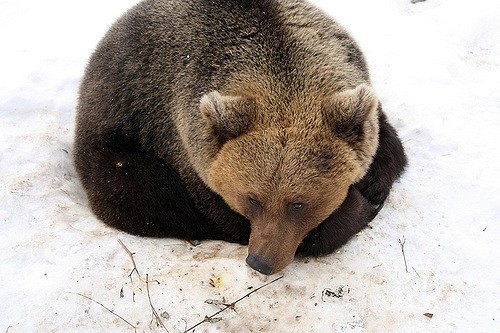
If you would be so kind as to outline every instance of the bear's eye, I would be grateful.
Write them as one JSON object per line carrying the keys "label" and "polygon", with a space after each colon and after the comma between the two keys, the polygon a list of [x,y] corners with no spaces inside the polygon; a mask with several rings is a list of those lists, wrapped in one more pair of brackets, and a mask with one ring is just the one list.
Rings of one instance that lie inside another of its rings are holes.
{"label": "bear's eye", "polygon": [[292,203],[290,204],[289,205],[289,209],[294,212],[297,212],[303,210],[304,206],[304,204],[302,203]]}
{"label": "bear's eye", "polygon": [[261,208],[262,206],[260,202],[254,198],[253,197],[249,197],[248,200],[249,203],[253,206],[257,208]]}

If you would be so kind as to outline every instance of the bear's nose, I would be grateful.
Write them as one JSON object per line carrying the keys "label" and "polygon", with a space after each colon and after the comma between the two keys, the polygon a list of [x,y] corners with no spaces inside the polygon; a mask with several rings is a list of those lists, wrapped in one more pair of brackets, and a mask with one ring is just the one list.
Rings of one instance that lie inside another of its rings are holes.
{"label": "bear's nose", "polygon": [[252,255],[248,255],[246,259],[246,262],[250,267],[259,272],[266,275],[270,275],[273,270],[273,268],[268,265],[259,259],[259,258]]}

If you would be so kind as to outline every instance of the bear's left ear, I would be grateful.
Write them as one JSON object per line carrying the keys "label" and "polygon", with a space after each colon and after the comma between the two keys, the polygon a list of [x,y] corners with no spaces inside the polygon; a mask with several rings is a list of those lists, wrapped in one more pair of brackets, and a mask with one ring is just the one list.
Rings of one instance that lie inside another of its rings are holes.
{"label": "bear's left ear", "polygon": [[223,143],[230,139],[235,138],[243,134],[249,129],[255,118],[255,103],[253,99],[239,96],[222,96],[216,90],[202,96],[200,103],[200,110],[204,118],[212,128],[215,136]]}
{"label": "bear's left ear", "polygon": [[356,140],[362,138],[365,133],[366,125],[373,124],[378,118],[377,109],[379,102],[372,88],[365,84],[360,84],[355,88],[342,91],[334,94],[323,101],[323,110],[325,119],[330,128],[343,137]]}

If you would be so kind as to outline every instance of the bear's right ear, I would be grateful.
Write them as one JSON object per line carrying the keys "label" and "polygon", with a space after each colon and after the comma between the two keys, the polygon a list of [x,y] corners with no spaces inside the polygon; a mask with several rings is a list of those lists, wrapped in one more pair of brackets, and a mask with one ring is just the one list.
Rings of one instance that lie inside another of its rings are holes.
{"label": "bear's right ear", "polygon": [[222,96],[216,90],[202,96],[200,103],[200,110],[204,118],[210,125],[214,134],[219,140],[222,143],[239,136],[243,134],[249,129],[255,118],[255,103],[253,99],[237,96]]}

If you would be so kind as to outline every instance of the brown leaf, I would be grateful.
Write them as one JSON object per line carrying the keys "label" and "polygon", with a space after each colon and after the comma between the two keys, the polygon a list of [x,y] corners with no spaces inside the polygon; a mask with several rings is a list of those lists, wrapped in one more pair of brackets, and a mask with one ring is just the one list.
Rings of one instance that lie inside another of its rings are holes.
{"label": "brown leaf", "polygon": [[220,288],[224,287],[223,286],[223,284],[222,277],[220,276],[215,278],[210,278],[208,282],[211,287]]}

